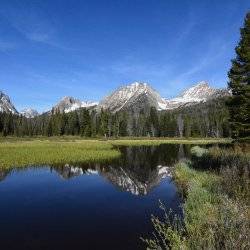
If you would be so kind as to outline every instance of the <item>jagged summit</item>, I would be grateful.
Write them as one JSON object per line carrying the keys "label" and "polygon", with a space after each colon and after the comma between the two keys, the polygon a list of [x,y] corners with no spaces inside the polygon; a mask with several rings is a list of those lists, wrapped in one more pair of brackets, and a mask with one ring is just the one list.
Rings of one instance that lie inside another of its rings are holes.
{"label": "jagged summit", "polygon": [[209,86],[208,82],[202,81],[189,88],[182,93],[182,94],[175,98],[167,100],[162,98],[159,93],[152,88],[149,83],[139,82],[134,82],[128,85],[120,87],[110,95],[103,99],[99,104],[99,108],[107,109],[114,113],[121,110],[129,110],[136,111],[150,107],[154,107],[158,110],[166,110],[178,108],[182,106],[196,104],[194,103],[204,102],[212,98],[219,97],[226,94],[227,96],[228,92],[224,90],[215,89]]}
{"label": "jagged summit", "polygon": [[16,109],[12,103],[8,95],[7,95],[1,91],[0,92],[0,112],[5,112],[9,113],[18,114],[17,110]]}
{"label": "jagged summit", "polygon": [[154,90],[148,83],[140,82],[134,82],[130,84],[119,88],[113,92],[113,93],[102,100],[99,105],[99,108],[107,109],[111,111],[112,112],[116,112],[122,110],[132,110],[144,108],[153,107],[159,108],[159,103],[160,103],[164,102],[159,93]]}
{"label": "jagged summit", "polygon": [[[167,99],[162,98],[158,92],[151,87],[149,83],[136,81],[130,84],[122,86],[117,89],[99,103],[90,101],[82,101],[70,96],[65,96],[52,108],[51,113],[62,112],[67,113],[82,108],[90,108],[99,111],[102,109],[108,110],[114,113],[120,111],[129,111],[134,113],[138,113],[142,110],[147,111],[152,107],[154,107],[158,110],[170,110],[185,106],[189,106],[201,102],[205,102],[212,99],[222,97],[230,94],[227,89],[218,89],[210,87],[206,81],[202,81],[194,85],[175,98]],[[9,112],[15,114],[19,114],[7,95],[0,91],[0,112]],[[25,109],[19,113],[29,118],[35,117],[39,113],[32,109]]]}
{"label": "jagged summit", "polygon": [[215,93],[216,91],[217,90],[211,87],[210,87],[208,83],[204,81],[202,81],[183,92],[178,98],[190,99],[194,100],[195,99],[200,100],[205,99],[209,96]]}
{"label": "jagged summit", "polygon": [[38,111],[34,110],[36,109],[29,108],[25,108],[27,109],[22,109],[24,110],[20,111],[20,114],[26,117],[27,118],[33,118],[39,115]]}
{"label": "jagged summit", "polygon": [[65,96],[60,100],[58,104],[55,105],[52,109],[52,113],[56,113],[57,112],[61,113],[63,112],[67,113],[78,109],[81,108],[86,108],[93,107],[97,105],[98,105],[98,103],[90,101],[80,101],[80,100],[73,97],[67,96]]}
{"label": "jagged summit", "polygon": [[173,109],[178,108],[184,106],[186,106],[201,102],[205,102],[211,99],[224,96],[229,94],[228,90],[217,89],[210,87],[208,83],[205,81],[201,81],[183,92],[182,94],[175,98],[169,99],[165,99],[165,106],[162,108],[167,110],[169,109]]}

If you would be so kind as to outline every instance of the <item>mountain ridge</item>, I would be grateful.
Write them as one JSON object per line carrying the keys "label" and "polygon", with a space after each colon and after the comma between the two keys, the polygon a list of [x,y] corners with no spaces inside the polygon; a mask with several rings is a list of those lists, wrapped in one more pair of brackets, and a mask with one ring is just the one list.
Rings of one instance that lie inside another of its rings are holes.
{"label": "mountain ridge", "polygon": [[33,118],[39,115],[38,111],[34,109],[30,108],[26,108],[22,110],[18,113],[27,118]]}
{"label": "mountain ridge", "polygon": [[[70,96],[66,96],[59,100],[51,109],[49,113],[63,112],[68,113],[81,108],[94,109],[98,111],[102,109],[111,111],[113,113],[121,111],[129,111],[138,112],[143,109],[146,110],[154,106],[158,111],[167,110],[173,110],[185,106],[189,106],[198,103],[207,101],[216,98],[231,95],[227,89],[219,89],[210,87],[208,83],[204,81],[202,81],[185,90],[179,96],[169,99],[163,98],[149,83],[143,82],[134,82],[130,84],[121,86],[102,99],[99,103],[90,101],[82,101],[76,98]],[[10,112],[10,113],[23,115],[28,118],[32,118],[39,115],[37,111],[31,108],[25,109],[19,112],[17,110],[7,95],[0,91],[0,112]]]}

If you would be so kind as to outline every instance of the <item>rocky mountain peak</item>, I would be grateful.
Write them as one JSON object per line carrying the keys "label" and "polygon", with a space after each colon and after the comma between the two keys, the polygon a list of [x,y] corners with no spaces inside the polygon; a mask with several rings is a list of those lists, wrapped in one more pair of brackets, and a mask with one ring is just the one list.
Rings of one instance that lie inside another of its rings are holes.
{"label": "rocky mountain peak", "polygon": [[16,109],[12,103],[8,95],[4,94],[1,90],[0,93],[0,112],[5,112],[9,113],[18,114],[18,113]]}
{"label": "rocky mountain peak", "polygon": [[204,81],[203,81],[191,87],[182,93],[179,98],[190,99],[195,99],[200,100],[205,99],[209,96],[215,93],[216,89],[210,87],[208,83]]}
{"label": "rocky mountain peak", "polygon": [[88,108],[93,107],[98,105],[98,103],[97,102],[87,101],[80,101],[80,100],[73,97],[67,96],[65,96],[60,100],[58,104],[55,105],[52,109],[52,113],[56,113],[57,112],[61,113],[65,112],[66,113],[76,110],[80,108]]}
{"label": "rocky mountain peak", "polygon": [[185,106],[189,106],[197,103],[204,102],[208,101],[208,100],[225,96],[229,95],[229,92],[225,89],[217,89],[210,87],[208,83],[205,81],[201,81],[183,92],[181,95],[175,98],[169,99],[170,100],[165,99],[165,105],[163,109],[170,110],[170,109],[174,109]]}
{"label": "rocky mountain peak", "polygon": [[158,102],[162,102],[162,99],[159,93],[154,90],[148,83],[142,82],[134,82],[132,83],[121,87],[116,90],[108,96],[101,101],[99,105],[99,108],[108,109],[112,112],[116,112],[122,110],[132,110],[145,108],[154,107],[158,108],[159,106]]}
{"label": "rocky mountain peak", "polygon": [[[66,113],[71,112],[80,108],[96,108],[97,112],[103,109],[108,110],[114,113],[120,111],[128,111],[136,114],[142,110],[148,112],[152,106],[159,110],[167,110],[174,109],[185,106],[189,106],[201,102],[205,102],[211,99],[218,98],[229,95],[231,95],[227,89],[218,89],[210,87],[206,81],[202,81],[194,85],[175,98],[167,99],[162,98],[158,92],[151,87],[149,83],[136,81],[124,86],[119,87],[108,96],[103,99],[100,103],[89,101],[82,101],[70,96],[65,96],[54,106],[50,112],[53,113],[59,112],[60,113]],[[0,90],[0,112],[10,112],[14,114],[19,114],[11,102],[9,97]],[[35,117],[39,113],[32,109],[25,109],[19,113],[29,118]]]}
{"label": "rocky mountain peak", "polygon": [[22,109],[24,110],[20,111],[20,114],[26,117],[27,118],[33,118],[39,115],[38,111],[34,110],[36,109],[29,108],[25,108],[27,109]]}
{"label": "rocky mountain peak", "polygon": [[70,96],[66,96],[64,97],[60,100],[60,103],[64,103],[71,104],[75,103],[76,101],[80,101]]}

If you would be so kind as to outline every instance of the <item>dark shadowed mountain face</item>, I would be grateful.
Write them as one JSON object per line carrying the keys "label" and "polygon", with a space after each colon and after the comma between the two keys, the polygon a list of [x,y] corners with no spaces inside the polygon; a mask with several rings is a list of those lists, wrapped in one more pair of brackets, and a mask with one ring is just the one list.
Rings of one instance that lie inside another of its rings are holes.
{"label": "dark shadowed mountain face", "polygon": [[1,91],[0,92],[0,112],[4,112],[9,113],[16,114],[18,113],[16,109],[10,100],[10,98],[5,94]]}

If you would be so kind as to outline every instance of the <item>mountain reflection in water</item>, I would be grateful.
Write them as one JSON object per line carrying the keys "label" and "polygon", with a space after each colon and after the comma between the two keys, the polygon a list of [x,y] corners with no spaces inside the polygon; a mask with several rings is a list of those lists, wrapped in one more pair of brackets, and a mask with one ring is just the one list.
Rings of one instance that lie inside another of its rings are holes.
{"label": "mountain reflection in water", "polygon": [[[189,156],[189,145],[175,145],[145,146],[128,147],[124,146],[118,148],[122,153],[122,157],[109,163],[103,164],[95,163],[97,164],[88,164],[76,166],[68,164],[60,166],[51,166],[50,168],[51,172],[55,171],[58,175],[64,179],[68,179],[83,175],[98,174],[107,180],[122,191],[126,191],[136,195],[147,195],[154,187],[158,185],[163,178],[171,177],[171,169],[175,163],[179,160]],[[0,170],[0,181],[4,180],[12,170]]]}
{"label": "mountain reflection in water", "polygon": [[82,166],[75,166],[68,164],[61,166],[57,166],[51,167],[51,171],[55,171],[64,179],[69,179],[81,175],[98,174],[107,180],[122,191],[126,191],[136,195],[147,195],[154,187],[158,185],[163,178],[171,177],[171,169],[176,161],[185,158],[188,154],[190,148],[186,145],[162,145],[153,147],[155,146],[147,147],[149,146],[131,147],[120,147],[119,149],[122,153],[122,157],[108,164],[89,164]]}
{"label": "mountain reflection in water", "polygon": [[0,195],[1,199],[0,212],[0,231],[1,249],[110,249],[144,249],[145,245],[140,241],[140,236],[146,236],[152,233],[151,215],[160,216],[159,199],[163,202],[167,209],[171,209],[175,214],[182,215],[181,200],[177,188],[171,178],[171,173],[174,165],[178,160],[189,156],[189,146],[179,145],[162,145],[158,146],[120,147],[121,157],[111,162],[79,165],[64,164],[60,166],[35,166],[24,168],[18,168],[0,171]]}

